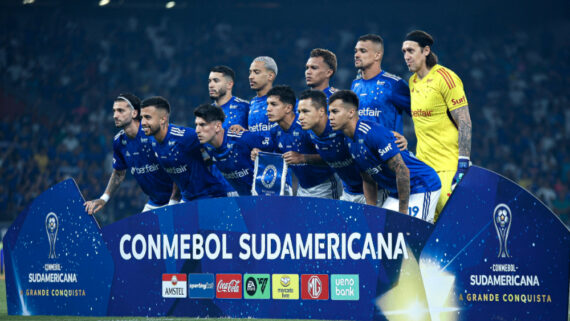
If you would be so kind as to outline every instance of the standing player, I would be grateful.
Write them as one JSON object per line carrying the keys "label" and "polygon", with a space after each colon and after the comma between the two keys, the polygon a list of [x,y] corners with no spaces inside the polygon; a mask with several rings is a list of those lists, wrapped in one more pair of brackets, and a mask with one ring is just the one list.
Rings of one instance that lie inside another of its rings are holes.
{"label": "standing player", "polygon": [[438,64],[437,56],[431,50],[434,40],[430,35],[423,31],[416,30],[409,33],[403,43],[402,49],[406,63],[410,71],[414,73],[410,79],[412,118],[414,123],[417,139],[417,157],[435,169],[441,179],[442,187],[442,194],[437,205],[437,214],[441,212],[451,193],[453,186],[459,182],[470,166],[470,161],[472,126],[468,104],[461,79],[451,70]]}
{"label": "standing player", "polygon": [[330,86],[330,80],[337,70],[337,59],[334,53],[325,49],[317,48],[310,51],[310,56],[306,64],[305,77],[307,86],[314,90],[318,90],[324,92],[327,99],[334,93],[335,89]]}
{"label": "standing player", "polygon": [[270,137],[270,129],[276,126],[276,124],[269,121],[267,117],[267,94],[272,87],[278,72],[277,66],[273,58],[266,56],[261,56],[254,59],[250,67],[249,74],[249,78],[250,88],[256,91],[256,96],[251,100],[248,118],[248,130],[252,132],[258,132],[265,137]]}
{"label": "standing player", "polygon": [[295,94],[289,86],[276,86],[269,91],[267,101],[267,114],[269,121],[279,124],[271,130],[271,138],[275,151],[283,154],[284,161],[290,165],[293,172],[298,180],[299,186],[297,192],[297,196],[305,196],[325,198],[338,199],[342,193],[340,184],[337,180],[332,169],[327,166],[317,166],[309,165],[309,163],[316,163],[322,161],[316,150],[308,132],[302,129],[293,109],[296,102]]}
{"label": "standing player", "polygon": [[203,198],[228,196],[228,191],[223,182],[216,178],[204,161],[200,143],[194,129],[169,124],[170,105],[164,97],[151,97],[143,100],[141,108],[142,126],[146,135],[150,136],[151,144],[160,164],[180,188],[183,202]]}
{"label": "standing player", "polygon": [[352,84],[351,90],[356,93],[359,98],[360,104],[358,112],[360,118],[378,123],[391,130],[403,134],[403,124],[402,115],[404,111],[410,114],[410,97],[409,88],[406,82],[399,77],[382,70],[381,65],[384,51],[383,40],[380,36],[372,34],[367,34],[359,38],[355,48],[355,67],[359,69],[361,78],[355,79]]}
{"label": "standing player", "polygon": [[358,167],[354,161],[345,143],[345,137],[342,132],[333,130],[329,123],[327,115],[327,97],[323,92],[315,90],[306,90],[300,94],[298,106],[299,116],[299,120],[303,129],[309,133],[318,153],[325,162],[336,172],[343,182],[343,192],[340,198],[342,200],[365,204],[367,198],[376,198],[376,184],[372,185],[369,181],[363,181]]}
{"label": "standing player", "polygon": [[345,135],[349,150],[361,171],[365,173],[365,179],[372,179],[381,187],[389,191],[389,196],[381,207],[417,217],[429,222],[433,223],[437,201],[441,190],[439,178],[433,169],[416,158],[407,151],[400,151],[396,146],[395,137],[391,131],[377,123],[359,119],[358,112],[358,97],[352,91],[342,90],[332,95],[329,100],[329,114],[331,125],[334,130],[341,130]]}
{"label": "standing player", "polygon": [[223,124],[223,128],[227,129],[236,124],[242,126],[243,128],[247,128],[247,121],[249,109],[249,102],[232,95],[232,89],[234,85],[235,78],[235,74],[233,70],[226,66],[216,66],[211,68],[208,80],[209,97],[214,101],[215,105],[221,107],[227,117]]}
{"label": "standing player", "polygon": [[86,211],[91,215],[100,211],[106,204],[114,192],[125,178],[128,169],[134,177],[143,191],[150,198],[143,208],[143,212],[157,208],[165,205],[179,203],[175,199],[171,200],[171,193],[174,198],[173,182],[166,172],[160,167],[149,141],[140,125],[140,112],[141,100],[136,96],[129,93],[119,94],[113,105],[113,116],[116,127],[121,128],[114,138],[113,145],[113,170],[105,191],[101,197],[84,203]]}
{"label": "standing player", "polygon": [[[252,149],[257,148],[268,151],[270,149],[269,142],[263,139],[263,136],[247,131],[237,133],[226,130],[222,125],[225,117],[224,113],[220,108],[207,104],[198,106],[194,111],[196,128],[196,133],[200,141],[205,147],[208,153],[224,177],[235,189],[240,196],[251,195],[254,169],[254,164],[250,156]],[[265,145],[261,142],[264,141]]]}

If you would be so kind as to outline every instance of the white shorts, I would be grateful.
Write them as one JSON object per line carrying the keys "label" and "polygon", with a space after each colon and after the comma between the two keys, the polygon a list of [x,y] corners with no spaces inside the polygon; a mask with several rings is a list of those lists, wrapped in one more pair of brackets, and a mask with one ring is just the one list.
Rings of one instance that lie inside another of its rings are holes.
{"label": "white shorts", "polygon": [[312,197],[332,199],[338,199],[342,193],[342,184],[336,175],[332,175],[324,182],[318,185],[308,188],[304,188],[299,185],[297,192],[297,196],[302,197]]}
{"label": "white shorts", "polygon": [[364,194],[355,194],[347,193],[347,192],[343,190],[343,192],[340,198],[340,200],[357,203],[362,204],[366,204],[366,200],[365,199]]}
{"label": "white shorts", "polygon": [[[430,223],[434,223],[435,211],[441,193],[441,189],[431,192],[411,194],[409,200],[408,211],[408,215],[416,217],[424,220]],[[383,208],[399,212],[399,200],[393,197],[389,196],[383,204],[382,207]]]}

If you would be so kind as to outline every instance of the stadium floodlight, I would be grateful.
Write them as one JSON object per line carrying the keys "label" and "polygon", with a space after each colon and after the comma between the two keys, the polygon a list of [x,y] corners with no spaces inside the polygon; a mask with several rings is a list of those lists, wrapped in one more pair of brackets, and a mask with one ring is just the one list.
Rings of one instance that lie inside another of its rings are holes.
{"label": "stadium floodlight", "polygon": [[99,2],[99,6],[105,6],[109,4],[110,2],[110,0],[100,0]]}
{"label": "stadium floodlight", "polygon": [[176,4],[176,2],[174,1],[170,1],[166,3],[166,8],[169,9],[173,8]]}

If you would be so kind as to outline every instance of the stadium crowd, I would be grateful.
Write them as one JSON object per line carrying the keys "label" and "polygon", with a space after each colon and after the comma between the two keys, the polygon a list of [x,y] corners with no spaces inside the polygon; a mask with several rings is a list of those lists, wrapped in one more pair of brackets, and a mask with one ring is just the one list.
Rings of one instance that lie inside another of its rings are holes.
{"label": "stadium crowd", "polygon": [[[384,30],[380,27],[353,29],[340,27],[332,33],[328,27],[299,30],[293,26],[281,26],[262,30],[253,25],[212,22],[185,28],[180,21],[170,21],[166,16],[148,21],[126,16],[91,19],[76,19],[62,14],[44,15],[30,14],[4,18],[0,44],[0,111],[0,221],[12,221],[38,194],[67,177],[74,178],[86,199],[98,197],[104,189],[112,169],[112,139],[117,130],[112,121],[112,102],[119,92],[131,91],[141,97],[160,95],[168,98],[172,106],[172,123],[193,127],[193,107],[208,101],[207,80],[209,67],[221,64],[229,65],[238,73],[234,94],[248,100],[255,95],[246,82],[250,61],[259,54],[275,57],[280,71],[275,84],[289,84],[298,92],[305,88],[304,66],[311,48],[327,48],[338,54],[339,68],[331,83],[334,87],[346,89],[356,74],[352,51],[359,35],[372,32],[382,35],[387,43],[382,68],[407,80],[410,75],[402,58],[401,43],[407,30]],[[519,26],[495,32],[469,33],[468,37],[457,37],[457,31],[449,28],[427,30],[438,39],[435,49],[442,65],[452,68],[463,80],[473,120],[472,160],[474,164],[493,170],[517,182],[534,194],[570,225],[570,116],[569,101],[570,43],[554,35],[570,33],[570,23],[551,23],[526,28]],[[126,179],[98,218],[104,225],[140,211],[147,199],[131,176]],[[404,130],[412,151],[416,148],[412,123],[408,117]]]}

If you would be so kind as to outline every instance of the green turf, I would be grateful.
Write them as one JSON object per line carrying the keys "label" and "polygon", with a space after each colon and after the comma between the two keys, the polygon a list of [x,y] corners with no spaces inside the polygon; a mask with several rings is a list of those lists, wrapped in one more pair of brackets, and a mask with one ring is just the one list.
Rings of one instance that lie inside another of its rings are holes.
{"label": "green turf", "polygon": [[[4,279],[0,279],[0,321],[10,321],[15,320],[30,321],[34,320],[49,321],[96,321],[100,320],[109,321],[113,320],[136,321],[168,321],[170,320],[174,321],[197,320],[199,318],[183,318],[165,317],[159,318],[137,317],[84,317],[62,316],[11,316],[7,315],[6,292],[5,283]],[[223,320],[226,321],[229,319],[208,319],[208,321],[219,321]],[[255,320],[264,321],[273,320],[275,319],[257,319]],[[287,320],[290,321],[296,321],[294,320]],[[203,318],[199,320],[204,320]]]}

